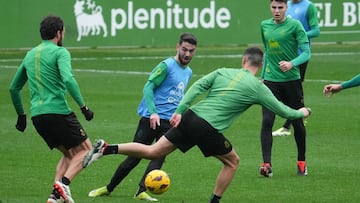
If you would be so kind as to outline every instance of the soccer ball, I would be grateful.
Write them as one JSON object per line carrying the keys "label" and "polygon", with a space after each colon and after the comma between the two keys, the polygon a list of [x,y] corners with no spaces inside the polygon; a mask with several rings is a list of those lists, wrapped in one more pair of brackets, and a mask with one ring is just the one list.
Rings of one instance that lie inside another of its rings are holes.
{"label": "soccer ball", "polygon": [[147,175],[145,179],[145,186],[147,190],[153,194],[159,195],[165,192],[169,189],[170,185],[170,179],[168,175],[165,171],[161,170],[151,170]]}

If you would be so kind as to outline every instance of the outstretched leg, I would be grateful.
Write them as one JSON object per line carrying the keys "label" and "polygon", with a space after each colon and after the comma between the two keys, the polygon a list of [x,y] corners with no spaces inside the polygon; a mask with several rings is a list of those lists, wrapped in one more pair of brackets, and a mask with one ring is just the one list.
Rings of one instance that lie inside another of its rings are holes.
{"label": "outstretched leg", "polygon": [[151,145],[147,145],[133,142],[120,144],[115,144],[109,145],[103,140],[99,140],[94,144],[93,149],[89,151],[86,155],[83,160],[83,167],[85,168],[92,163],[104,155],[115,154],[120,154],[127,155],[133,157],[143,158],[150,159],[158,159],[164,157],[174,151],[177,147],[173,144],[163,135],[155,144]]}
{"label": "outstretched leg", "polygon": [[214,189],[212,198],[209,203],[216,203],[220,201],[220,199],[230,184],[235,174],[239,164],[240,160],[239,156],[237,154],[233,149],[232,151],[224,155],[222,155],[214,156],[218,159],[224,164],[223,168],[220,171],[217,177],[216,182]]}

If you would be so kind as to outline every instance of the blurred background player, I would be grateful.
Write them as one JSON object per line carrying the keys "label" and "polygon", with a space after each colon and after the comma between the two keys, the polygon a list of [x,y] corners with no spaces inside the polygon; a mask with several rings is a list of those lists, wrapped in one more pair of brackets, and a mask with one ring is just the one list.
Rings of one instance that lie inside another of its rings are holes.
{"label": "blurred background player", "polygon": [[[320,29],[318,23],[318,14],[316,6],[312,2],[308,0],[292,0],[287,2],[288,8],[286,14],[288,17],[296,19],[300,21],[304,28],[309,41],[309,45],[311,49],[311,39],[320,35]],[[291,135],[291,121],[287,119],[283,126],[275,131],[271,132],[273,136],[286,136]],[[306,69],[309,61],[307,61],[299,65],[301,79],[302,83],[304,81]]]}
{"label": "blurred background player", "polygon": [[339,84],[331,84],[325,85],[323,91],[324,95],[328,95],[328,93],[330,97],[334,94],[339,92],[344,89],[352,88],[353,87],[360,86],[360,73],[349,80],[341,83]]}
{"label": "blurred background player", "polygon": [[[95,143],[93,148],[84,158],[83,166],[86,167],[90,164],[104,155],[115,154],[121,154],[152,159],[157,159],[165,156],[173,152],[178,148],[184,153],[191,149],[192,147],[197,146],[206,158],[212,156],[216,158],[223,164],[223,168],[219,171],[213,191],[210,199],[210,203],[219,203],[221,198],[232,181],[238,167],[240,159],[231,143],[223,134],[241,114],[255,104],[263,105],[272,110],[281,116],[291,119],[307,117],[310,113],[307,108],[301,108],[298,110],[292,109],[277,100],[271,92],[258,78],[254,76],[261,67],[263,59],[263,52],[258,47],[250,47],[245,50],[242,60],[242,68],[220,68],[210,73],[196,81],[189,89],[180,103],[175,113],[171,117],[170,122],[173,127],[153,145],[146,145],[134,142],[130,143],[109,145],[103,140],[99,140]],[[195,104],[191,106],[201,95],[207,95]]]}
{"label": "blurred background player", "polygon": [[[261,35],[265,50],[265,62],[261,76],[265,84],[280,101],[292,108],[296,109],[304,107],[303,98],[303,91],[300,73],[298,66],[309,60],[311,55],[307,36],[303,27],[299,21],[292,18],[286,18],[287,0],[270,0],[270,10],[272,14],[272,18],[265,20],[261,22]],[[272,177],[272,170],[271,157],[273,140],[272,133],[272,129],[274,124],[275,116],[274,112],[263,106],[262,110],[263,114],[261,133],[261,142],[263,162],[259,169],[259,174],[268,177]],[[302,119],[296,119],[291,121],[294,128],[294,135],[298,153],[297,160],[298,175],[308,175],[305,159],[306,145],[306,130]]]}
{"label": "blurred background player", "polygon": [[[192,71],[188,64],[189,64],[196,50],[197,40],[193,34],[187,33],[182,33],[176,46],[177,54],[173,57],[169,57],[158,64],[152,71],[144,87],[143,92],[144,95],[138,108],[138,113],[141,117],[136,132],[132,141],[144,144],[149,145],[156,141],[166,132],[171,128],[169,121],[172,115],[175,111],[184,94],[186,88],[189,81],[192,76]],[[139,164],[142,158],[128,156],[118,167],[109,183],[105,186],[91,191],[89,194],[90,197],[109,195],[115,188],[130,172],[134,168]],[[147,173],[155,169],[160,169],[166,157],[162,157],[158,159],[151,160],[142,178],[139,183],[139,187],[134,197],[135,199],[149,201],[159,201],[152,197],[146,193],[144,182]]]}
{"label": "blurred background player", "polygon": [[40,25],[40,31],[42,42],[27,53],[16,73],[10,85],[10,92],[12,101],[18,116],[16,127],[21,133],[25,130],[27,122],[20,93],[26,82],[29,81],[30,97],[31,102],[30,113],[33,124],[36,129],[51,150],[54,148],[58,149],[63,155],[57,164],[53,189],[52,193],[48,198],[47,203],[55,203],[60,202],[60,199],[70,203],[74,202],[69,187],[70,183],[73,179],[82,169],[82,160],[84,156],[91,148],[91,143],[79,121],[68,105],[66,98],[67,90],[80,107],[83,114],[88,121],[93,118],[93,113],[85,104],[77,82],[72,74],[71,59],[70,53],[62,45],[65,33],[65,29],[63,21],[60,17],[54,16],[47,16],[42,21]]}

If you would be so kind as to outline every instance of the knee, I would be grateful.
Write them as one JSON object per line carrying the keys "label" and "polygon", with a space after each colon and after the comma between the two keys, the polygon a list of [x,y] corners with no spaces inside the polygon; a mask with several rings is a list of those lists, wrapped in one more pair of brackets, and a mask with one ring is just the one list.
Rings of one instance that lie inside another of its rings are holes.
{"label": "knee", "polygon": [[236,171],[240,163],[240,157],[238,155],[234,155],[227,163],[225,163],[228,167],[235,171]]}
{"label": "knee", "polygon": [[153,160],[154,159],[159,159],[164,158],[164,156],[162,152],[153,147],[152,147],[148,150],[147,155],[147,157]]}
{"label": "knee", "polygon": [[240,163],[240,158],[237,154],[233,160],[233,164],[235,169],[236,170]]}

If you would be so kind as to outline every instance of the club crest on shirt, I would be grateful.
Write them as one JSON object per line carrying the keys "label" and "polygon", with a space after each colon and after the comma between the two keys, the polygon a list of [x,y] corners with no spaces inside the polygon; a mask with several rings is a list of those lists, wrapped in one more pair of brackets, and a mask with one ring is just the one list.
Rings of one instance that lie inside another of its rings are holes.
{"label": "club crest on shirt", "polygon": [[269,40],[268,43],[270,48],[279,48],[280,46],[278,42],[273,40]]}

